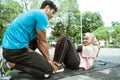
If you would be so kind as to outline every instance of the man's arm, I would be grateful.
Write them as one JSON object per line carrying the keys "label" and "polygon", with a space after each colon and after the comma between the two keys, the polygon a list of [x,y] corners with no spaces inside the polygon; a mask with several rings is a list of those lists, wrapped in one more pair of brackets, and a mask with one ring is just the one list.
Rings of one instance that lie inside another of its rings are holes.
{"label": "man's arm", "polygon": [[37,30],[37,38],[38,48],[45,58],[49,61],[50,61],[49,51],[48,48],[48,44],[46,38],[46,31],[44,30]]}
{"label": "man's arm", "polygon": [[51,65],[53,69],[53,73],[56,73],[54,72],[58,69],[57,68],[53,62],[53,61],[50,60],[50,57],[48,48],[48,44],[46,40],[46,31],[38,30],[37,31],[37,36],[38,34],[37,38],[38,48],[43,55],[48,61]]}

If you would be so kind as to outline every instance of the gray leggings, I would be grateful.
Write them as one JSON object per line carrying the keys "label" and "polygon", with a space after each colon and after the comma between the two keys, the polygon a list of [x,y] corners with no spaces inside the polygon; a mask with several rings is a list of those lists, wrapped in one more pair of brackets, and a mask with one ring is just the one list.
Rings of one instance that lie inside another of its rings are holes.
{"label": "gray leggings", "polygon": [[75,48],[73,44],[69,38],[67,37],[61,37],[58,41],[55,48],[55,52],[53,60],[54,61],[61,63],[63,62],[67,68],[75,70],[79,69],[80,59],[76,49]]}
{"label": "gray leggings", "polygon": [[[28,49],[32,49],[34,50],[32,51],[27,51],[29,50],[25,48],[21,49],[15,49],[13,50],[9,49],[5,49],[4,47],[3,52],[3,57],[8,61],[16,63],[16,64],[14,68],[20,70],[33,76],[36,78],[47,78],[51,76],[53,70],[51,66],[48,62],[43,56],[38,53],[34,51],[35,50],[37,46],[36,39],[35,39],[31,41],[29,46],[30,48]],[[48,75],[50,76],[45,76]]]}

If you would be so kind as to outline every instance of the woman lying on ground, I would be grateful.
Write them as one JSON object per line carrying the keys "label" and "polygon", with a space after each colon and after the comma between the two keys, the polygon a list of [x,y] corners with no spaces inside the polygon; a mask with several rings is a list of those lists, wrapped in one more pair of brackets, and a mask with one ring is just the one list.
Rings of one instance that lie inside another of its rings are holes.
{"label": "woman lying on ground", "polygon": [[53,60],[56,65],[58,66],[58,70],[56,72],[64,71],[63,65],[62,65],[64,62],[65,67],[73,70],[77,70],[82,69],[87,70],[91,68],[92,68],[92,66],[98,55],[100,49],[99,46],[98,42],[94,35],[91,33],[88,32],[84,34],[83,39],[83,44],[77,48],[77,51],[74,46],[74,45],[71,40],[67,37],[63,37],[59,38],[58,42],[57,43],[55,48],[55,52]]}

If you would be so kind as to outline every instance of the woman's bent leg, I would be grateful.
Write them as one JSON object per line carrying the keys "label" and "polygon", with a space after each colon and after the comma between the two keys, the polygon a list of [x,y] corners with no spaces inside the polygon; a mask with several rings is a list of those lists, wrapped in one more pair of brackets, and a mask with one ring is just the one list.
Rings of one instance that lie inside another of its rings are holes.
{"label": "woman's bent leg", "polygon": [[65,57],[64,61],[63,61],[67,68],[73,69],[77,70],[78,68],[79,70],[80,58],[75,48],[73,43],[72,43],[70,39],[68,39],[67,42],[68,44],[68,48],[67,53]]}
{"label": "woman's bent leg", "polygon": [[62,37],[60,40],[59,39],[55,48],[55,52],[53,60],[60,63],[64,62],[64,63],[67,68],[74,69],[79,69],[80,59],[77,53],[75,48],[74,47],[73,43],[71,41],[68,37]]}
{"label": "woman's bent leg", "polygon": [[61,37],[63,38],[59,38],[59,41],[58,39],[57,43],[55,47],[55,51],[53,61],[54,61],[58,62],[62,64],[62,63],[64,60],[64,58],[66,54],[68,48],[67,37]]}

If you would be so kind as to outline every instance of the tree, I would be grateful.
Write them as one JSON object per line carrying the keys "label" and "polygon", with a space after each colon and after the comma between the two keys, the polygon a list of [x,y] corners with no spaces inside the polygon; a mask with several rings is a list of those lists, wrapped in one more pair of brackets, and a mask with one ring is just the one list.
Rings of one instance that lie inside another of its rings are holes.
{"label": "tree", "polygon": [[[101,27],[97,28],[94,32],[93,30],[93,33],[96,37],[98,40],[103,40],[107,43],[109,43],[110,39],[109,41],[110,37],[110,33],[108,32],[109,28],[110,27]],[[108,45],[106,44],[105,44],[106,46]]]}
{"label": "tree", "polygon": [[115,25],[117,26],[113,26],[113,32],[112,34],[113,38],[117,41],[115,42],[120,42],[120,25]]}
{"label": "tree", "polygon": [[52,33],[56,38],[59,37],[66,35],[65,34],[65,28],[63,24],[61,23],[63,22],[57,22],[56,26],[54,27],[53,28],[54,32],[53,30]]}
{"label": "tree", "polygon": [[[59,9],[56,15],[55,14],[55,18],[53,20],[52,19],[50,23],[54,24],[58,24],[56,23],[61,22],[64,26],[66,30],[65,31],[65,35],[67,35],[71,37],[74,41],[78,43],[79,42],[81,42],[80,39],[81,41],[80,36],[81,36],[80,33],[81,33],[80,30],[80,13],[78,7],[77,0],[63,0],[60,5]],[[83,23],[82,27],[83,33],[88,32],[92,32],[98,28],[99,27],[103,26],[104,24],[102,20],[102,18],[100,14],[96,12],[92,13],[94,12],[88,12],[90,11],[82,13],[82,25]],[[52,35],[54,36],[53,33]]]}
{"label": "tree", "polygon": [[[56,26],[54,27],[57,27],[57,26],[59,22],[63,24],[65,26],[61,28],[63,28],[61,32],[58,27],[58,29],[59,32],[60,31],[59,35],[60,33],[63,37],[63,34],[65,36],[66,35],[70,37],[75,40],[76,40],[76,34],[78,33],[80,36],[80,30],[79,32],[80,28],[79,30],[80,22],[80,13],[78,7],[77,1],[75,0],[63,0],[60,5],[57,13],[53,19],[52,19],[50,23],[52,24],[56,24]],[[58,34],[56,30],[54,29],[57,29],[57,28],[54,28],[53,29],[54,34],[51,35],[56,36],[55,34],[55,31],[57,35]],[[79,39],[80,41],[80,37],[79,35]]]}
{"label": "tree", "polygon": [[40,9],[40,6],[43,1],[44,0],[32,0],[32,2],[30,6],[31,9]]}
{"label": "tree", "polygon": [[13,0],[19,3],[22,7],[24,12],[25,12],[32,9],[39,9],[41,4],[43,1],[44,0]]}
{"label": "tree", "polygon": [[94,32],[93,30],[94,35],[98,38],[96,39],[103,40],[108,40],[110,36],[109,35],[108,31],[108,27],[101,27],[97,28]]}
{"label": "tree", "polygon": [[112,21],[111,25],[112,23],[112,26],[115,26],[120,25],[120,23],[117,21]]}
{"label": "tree", "polygon": [[88,32],[92,32],[98,28],[99,27],[103,26],[104,22],[103,24],[102,18],[100,14],[96,12],[92,12],[86,11],[88,12],[84,12],[82,15],[82,23],[83,33]]}

